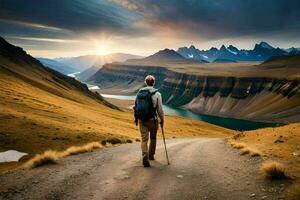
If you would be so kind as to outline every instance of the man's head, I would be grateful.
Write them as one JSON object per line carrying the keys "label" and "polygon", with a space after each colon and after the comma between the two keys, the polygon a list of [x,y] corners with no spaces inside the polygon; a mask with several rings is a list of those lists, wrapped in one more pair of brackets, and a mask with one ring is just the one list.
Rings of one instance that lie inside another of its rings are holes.
{"label": "man's head", "polygon": [[147,75],[149,76],[146,76],[145,81],[146,85],[149,86],[154,86],[155,82],[155,77],[151,75]]}

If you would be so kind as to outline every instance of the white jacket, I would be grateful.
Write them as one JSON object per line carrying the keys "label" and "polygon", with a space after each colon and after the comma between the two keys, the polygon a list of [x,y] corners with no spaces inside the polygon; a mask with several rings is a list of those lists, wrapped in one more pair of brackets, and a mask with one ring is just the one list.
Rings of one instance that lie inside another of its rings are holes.
{"label": "white jacket", "polygon": [[[161,93],[157,91],[156,93],[152,95],[152,98],[153,106],[157,108],[157,112],[158,116],[160,122],[164,122],[164,113],[162,104],[162,100]],[[142,88],[139,90],[150,90],[150,92],[154,92],[156,90],[155,88],[151,86],[147,86],[147,87]]]}

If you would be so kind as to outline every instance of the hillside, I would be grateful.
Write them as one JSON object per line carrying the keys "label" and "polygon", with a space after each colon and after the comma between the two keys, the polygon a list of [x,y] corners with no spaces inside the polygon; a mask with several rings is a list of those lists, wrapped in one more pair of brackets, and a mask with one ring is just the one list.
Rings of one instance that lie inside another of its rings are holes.
{"label": "hillside", "polygon": [[[79,82],[72,78],[45,67],[38,61],[29,55],[20,48],[9,44],[4,39],[0,38],[0,128],[0,152],[12,149],[30,154],[25,159],[49,149],[59,150],[64,149],[72,145],[76,145],[94,141],[99,141],[114,138],[118,138],[123,142],[130,138],[133,141],[140,136],[137,129],[133,122],[133,114],[128,111],[121,111],[116,107],[103,100],[102,97],[88,90],[86,85]],[[167,117],[166,133],[170,138],[170,135],[175,136],[205,135],[212,136],[228,134],[232,133],[231,131],[201,122],[193,121],[176,117]],[[0,171],[20,165],[23,162],[13,162],[11,163],[0,163]]]}

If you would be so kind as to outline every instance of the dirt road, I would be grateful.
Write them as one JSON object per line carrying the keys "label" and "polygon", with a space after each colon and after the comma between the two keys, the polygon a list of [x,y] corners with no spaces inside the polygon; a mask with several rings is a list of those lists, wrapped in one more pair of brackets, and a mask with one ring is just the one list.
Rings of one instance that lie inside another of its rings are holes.
{"label": "dirt road", "polygon": [[152,168],[142,168],[141,163],[141,155],[139,147],[139,143],[122,145],[117,147],[100,149],[90,153],[73,156],[60,160],[57,164],[45,166],[30,170],[20,170],[0,175],[0,199],[83,199],[153,199],[157,200],[164,199],[213,199],[231,200],[256,199],[284,199],[283,192],[288,183],[282,182],[271,183],[262,179],[257,170],[261,163],[261,159],[248,156],[240,156],[238,151],[231,148],[223,139],[199,138],[195,139],[173,139],[167,141],[170,157],[171,165],[167,166],[162,141],[159,141],[156,157],[156,161],[151,162]]}

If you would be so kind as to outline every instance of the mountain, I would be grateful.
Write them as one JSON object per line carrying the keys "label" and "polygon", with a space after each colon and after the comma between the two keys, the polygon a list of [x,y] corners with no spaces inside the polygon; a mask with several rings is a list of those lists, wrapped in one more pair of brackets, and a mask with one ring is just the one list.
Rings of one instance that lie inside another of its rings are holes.
{"label": "mountain", "polygon": [[71,57],[67,57],[55,58],[54,60],[58,61],[58,62],[71,67],[77,71],[75,72],[81,72],[89,68],[94,65],[97,60],[98,60],[99,56],[97,55],[84,55],[86,56]]}
{"label": "mountain", "polygon": [[296,48],[292,47],[293,48],[289,48],[289,49],[285,51],[288,51],[289,55],[296,55],[300,54],[300,48]]}
{"label": "mountain", "polygon": [[214,47],[208,50],[200,50],[196,48],[192,44],[189,48],[185,47],[182,47],[177,50],[178,53],[186,58],[192,58],[198,60],[206,60],[212,62],[212,61],[221,59],[222,60],[248,61],[264,61],[273,56],[291,55],[295,55],[300,54],[300,50],[296,48],[284,49],[279,48],[275,48],[266,42],[261,42],[255,45],[255,47],[251,50],[238,49],[238,48],[230,44],[227,48],[223,45],[218,49]]}
{"label": "mountain", "polygon": [[199,63],[203,62],[203,61],[190,58],[186,58],[175,51],[171,49],[167,49],[161,50],[145,58],[139,59],[130,59],[125,62],[125,63],[129,64],[133,64],[152,65],[158,65],[169,63],[169,64],[173,64],[178,63],[176,64],[183,63],[189,64],[192,63]]}
{"label": "mountain", "polygon": [[170,61],[185,60],[185,58],[181,55],[175,51],[170,49],[163,49],[165,50],[161,50],[158,52],[143,59],[145,61]]}
{"label": "mountain", "polygon": [[66,75],[77,72],[77,70],[69,66],[59,62],[53,59],[43,58],[35,58],[38,60],[45,66],[52,69],[57,71],[61,73]]}
{"label": "mountain", "polygon": [[201,51],[199,49],[195,48],[196,47],[192,45],[188,48],[189,47],[182,47],[177,50],[178,53],[183,56],[187,58],[195,59],[196,60],[206,60],[209,58],[205,55],[202,55]]}
{"label": "mountain", "polygon": [[269,49],[273,49],[275,48],[266,42],[262,42],[264,41],[260,42],[260,44],[259,45],[264,48]]}
{"label": "mountain", "polygon": [[121,53],[113,53],[111,54],[106,55],[102,56],[99,56],[92,66],[78,74],[77,76],[76,74],[76,78],[83,82],[85,81],[99,70],[105,63],[118,62],[123,62],[129,59],[135,59],[144,58],[141,56],[136,55]]}
{"label": "mountain", "polygon": [[65,65],[70,66],[75,69],[76,69],[76,72],[82,72],[94,66],[95,65],[100,66],[100,67],[107,62],[122,62],[128,59],[133,59],[142,58],[141,56],[123,53],[111,53],[113,54],[101,55],[89,55],[74,57],[69,57],[55,58],[55,60]]}

